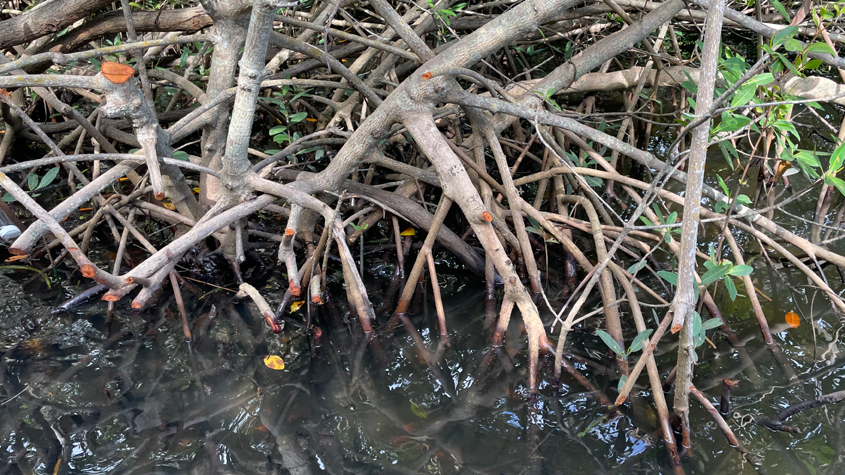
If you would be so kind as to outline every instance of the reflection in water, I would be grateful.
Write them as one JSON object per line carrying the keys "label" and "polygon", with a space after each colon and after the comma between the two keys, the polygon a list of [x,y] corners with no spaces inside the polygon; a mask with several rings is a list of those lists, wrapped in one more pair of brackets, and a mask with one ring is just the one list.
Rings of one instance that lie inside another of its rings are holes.
{"label": "reflection in water", "polygon": [[[80,313],[50,316],[49,309],[10,278],[0,276],[4,300],[0,309],[2,389],[0,393],[0,474],[241,474],[392,473],[473,474],[662,473],[667,466],[653,408],[645,388],[618,412],[608,413],[597,398],[566,373],[558,391],[545,382],[537,399],[526,399],[524,345],[519,321],[512,322],[504,348],[488,350],[484,290],[463,286],[446,301],[449,329],[448,345],[441,343],[435,314],[429,310],[381,324],[382,337],[369,343],[336,298],[313,310],[323,333],[319,347],[294,324],[295,314],[280,336],[270,332],[254,307],[185,293],[187,308],[194,308],[194,346],[188,349],[172,301],[141,314],[119,309],[111,320],[104,319],[102,304],[94,303]],[[772,326],[783,351],[778,356],[760,342],[753,319],[730,318],[735,338],[713,337],[717,348],[700,347],[695,384],[717,407],[723,377],[741,381],[732,394],[731,427],[761,467],[745,463],[700,406],[693,405],[694,448],[686,467],[688,473],[843,473],[842,437],[843,406],[832,406],[803,413],[790,422],[803,430],[802,435],[777,434],[752,423],[755,416],[772,416],[784,407],[842,387],[843,367],[837,345],[839,322],[833,317],[816,315],[817,343],[809,327]],[[574,349],[573,364],[607,394],[615,395],[617,378],[601,359],[604,349],[595,337],[585,332]],[[656,352],[660,367],[673,366],[676,349],[669,339]],[[268,354],[282,357],[285,370],[270,370],[262,361]],[[218,313],[209,314],[213,302]]]}

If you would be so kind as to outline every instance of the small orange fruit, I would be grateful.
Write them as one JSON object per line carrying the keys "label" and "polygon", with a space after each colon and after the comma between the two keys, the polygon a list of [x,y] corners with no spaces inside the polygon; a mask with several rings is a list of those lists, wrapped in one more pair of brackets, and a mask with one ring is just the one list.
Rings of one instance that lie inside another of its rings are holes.
{"label": "small orange fruit", "polygon": [[800,318],[798,314],[791,311],[786,313],[785,318],[786,321],[791,328],[796,328],[800,326]]}

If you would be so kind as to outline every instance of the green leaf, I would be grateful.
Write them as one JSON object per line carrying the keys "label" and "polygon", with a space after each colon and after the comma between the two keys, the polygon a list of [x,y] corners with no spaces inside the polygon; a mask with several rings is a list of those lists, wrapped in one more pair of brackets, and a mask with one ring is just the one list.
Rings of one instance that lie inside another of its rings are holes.
{"label": "green leaf", "polygon": [[716,130],[718,132],[733,132],[741,129],[750,123],[751,119],[744,116],[732,114],[730,112],[724,111],[721,116],[722,122]]}
{"label": "green leaf", "polygon": [[737,290],[735,285],[733,281],[730,277],[726,277],[724,280],[725,286],[727,290],[732,301],[735,301],[737,296]]}
{"label": "green leaf", "polygon": [[14,202],[17,200],[9,193],[5,193],[0,199],[1,201],[9,203]]}
{"label": "green leaf", "polygon": [[703,275],[701,277],[701,281],[700,285],[706,286],[720,279],[727,274],[731,266],[724,264],[719,265],[719,266],[709,270]]}
{"label": "green leaf", "polygon": [[32,173],[28,176],[27,180],[27,183],[29,190],[36,190],[39,182],[37,174],[33,173]]}
{"label": "green leaf", "polygon": [[695,94],[697,93],[697,84],[686,70],[687,69],[683,69],[684,74],[687,76],[688,80],[683,82],[681,86],[689,91],[690,93]]}
{"label": "green leaf", "polygon": [[823,63],[821,60],[815,59],[813,59],[809,61],[804,65],[804,69],[809,70],[814,70],[819,68]]}
{"label": "green leaf", "polygon": [[[787,23],[792,21],[783,5],[777,0],[771,0],[772,4],[784,18]],[[772,41],[773,46],[777,46],[779,44],[778,40],[778,36],[782,33],[787,30],[792,29],[791,33],[783,36],[794,35],[797,30],[797,26],[791,26],[786,28],[785,28],[776,34]]]}
{"label": "green leaf", "polygon": [[702,324],[702,330],[706,331],[712,329],[716,328],[721,326],[722,324],[721,320],[716,318],[712,318],[705,321]]}
{"label": "green leaf", "polygon": [[188,47],[183,47],[183,49],[182,54],[180,58],[179,69],[182,70],[185,68],[188,59],[191,51]]}
{"label": "green leaf", "polygon": [[753,267],[746,265],[736,265],[731,268],[727,273],[733,276],[741,277],[749,275],[753,272]]}
{"label": "green leaf", "polygon": [[743,86],[744,87],[748,85],[759,86],[764,86],[769,84],[774,81],[774,75],[771,73],[763,73],[755,76],[748,80]]}
{"label": "green leaf", "polygon": [[677,211],[673,211],[666,219],[666,224],[673,224],[677,223],[678,215]]}
{"label": "green leaf", "polygon": [[600,329],[596,331],[598,335],[605,344],[614,352],[618,355],[623,356],[625,355],[625,353],[621,346],[605,331]]}
{"label": "green leaf", "polygon": [[285,134],[278,134],[273,137],[273,140],[278,143],[282,143],[287,141],[291,141],[289,135]]}
{"label": "green leaf", "polygon": [[802,50],[802,43],[794,38],[792,38],[785,41],[784,46],[785,49],[790,52],[796,52]]}
{"label": "green leaf", "polygon": [[[836,177],[829,177],[830,181],[830,185],[831,184],[838,189],[841,194],[845,195],[845,181]],[[827,183],[828,181],[826,178],[825,182]]]}
{"label": "green leaf", "polygon": [[300,112],[289,116],[289,120],[291,124],[294,124],[300,122],[306,118],[308,114],[306,113],[308,112]]}
{"label": "green leaf", "polygon": [[636,352],[641,350],[645,342],[650,335],[654,331],[651,329],[647,329],[637,335],[632,342],[629,349],[629,353]]}
{"label": "green leaf", "polygon": [[697,312],[693,312],[693,330],[694,346],[697,347],[701,345],[705,342],[705,333],[702,326],[702,321],[700,316]]}
{"label": "green leaf", "polygon": [[592,176],[584,176],[584,178],[588,185],[592,187],[601,187],[603,184],[603,180],[600,178]]}
{"label": "green leaf", "polygon": [[773,128],[775,128],[781,131],[785,131],[791,134],[800,139],[800,136],[792,123],[784,120],[777,120],[771,124]]}
{"label": "green leaf", "polygon": [[805,51],[808,53],[816,53],[829,54],[835,56],[836,54],[834,50],[830,46],[825,43],[814,43],[809,45]]}
{"label": "green leaf", "polygon": [[739,107],[743,106],[747,104],[755,97],[756,91],[756,86],[750,84],[746,84],[739,88],[731,102],[731,107]]}
{"label": "green leaf", "polygon": [[845,141],[833,151],[829,159],[829,171],[834,174],[842,167],[845,162]]}
{"label": "green leaf", "polygon": [[617,388],[617,393],[621,393],[628,379],[628,376],[623,374],[620,379]]}
{"label": "green leaf", "polygon": [[721,188],[726,196],[730,196],[730,192],[727,185],[721,176],[717,175],[718,181]]}
{"label": "green leaf", "polygon": [[45,187],[51,184],[55,179],[59,173],[60,167],[57,166],[50,169],[42,178],[36,189],[40,189]]}
{"label": "green leaf", "polygon": [[657,272],[658,276],[659,276],[671,284],[675,286],[677,286],[678,280],[678,275],[675,273],[670,272],[661,270]]}
{"label": "green leaf", "polygon": [[800,76],[800,72],[796,68],[792,61],[791,61],[782,54],[780,53],[775,53],[775,57],[779,60],[777,61],[797,76]]}
{"label": "green leaf", "polygon": [[273,136],[277,135],[283,132],[287,129],[287,127],[283,125],[279,125],[274,127],[270,129],[269,133],[272,137]]}
{"label": "green leaf", "polygon": [[183,161],[189,161],[189,155],[187,152],[183,151],[179,150],[181,151],[176,151],[172,153],[172,158]]}
{"label": "green leaf", "polygon": [[744,205],[748,205],[752,203],[752,201],[748,196],[744,194],[739,194],[741,195],[737,196],[735,201]]}
{"label": "green leaf", "polygon": [[635,274],[645,266],[646,264],[645,260],[641,260],[627,269],[627,272],[632,275]]}
{"label": "green leaf", "polygon": [[816,154],[806,150],[801,150],[797,153],[793,155],[798,161],[814,168],[821,168],[821,165]]}

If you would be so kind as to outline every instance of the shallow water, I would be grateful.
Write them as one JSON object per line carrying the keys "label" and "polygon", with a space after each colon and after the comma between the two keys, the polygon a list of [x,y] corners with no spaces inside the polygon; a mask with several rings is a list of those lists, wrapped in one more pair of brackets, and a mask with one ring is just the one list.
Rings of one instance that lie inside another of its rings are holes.
{"label": "shallow water", "polygon": [[[449,329],[448,345],[441,344],[430,291],[406,324],[388,325],[389,311],[379,319],[379,338],[368,342],[338,297],[311,311],[321,333],[303,331],[307,305],[291,314],[281,335],[272,334],[252,303],[234,303],[226,291],[183,289],[193,328],[194,342],[186,345],[172,296],[166,293],[154,309],[134,313],[124,302],[109,319],[103,303],[95,301],[69,313],[54,315],[49,310],[86,287],[73,285],[66,274],[48,290],[39,276],[26,272],[0,274],[0,474],[311,474],[324,473],[471,474],[670,473],[645,377],[619,413],[609,413],[597,396],[565,372],[559,388],[553,388],[549,361],[541,371],[540,394],[530,398],[525,384],[526,344],[518,316],[512,319],[504,348],[491,351],[483,285],[443,259],[438,266]],[[802,412],[788,420],[801,434],[775,433],[752,422],[755,417],[772,417],[787,406],[842,389],[845,372],[841,323],[822,294],[809,287],[806,278],[788,267],[779,270],[794,292],[769,268],[754,243],[739,233],[737,238],[755,269],[754,284],[774,301],[761,300],[778,347],[774,351],[765,345],[746,298],[733,302],[717,293],[717,304],[743,346],[733,348],[718,331],[707,332],[715,347],[699,347],[694,383],[717,407],[723,377],[738,380],[728,422],[754,462],[750,464],[730,445],[700,403],[691,400],[692,449],[684,468],[688,474],[845,474],[844,405],[831,405]],[[592,319],[569,336],[574,366],[612,400],[619,382],[608,351],[594,333],[600,319]],[[368,287],[377,306],[384,298],[378,293],[390,284],[392,262],[368,258]],[[667,335],[655,353],[664,379],[675,364],[677,339]],[[786,207],[795,216],[811,216],[815,193]],[[810,231],[807,223],[779,213],[776,221],[804,236]],[[794,329],[784,323],[785,312],[799,310],[813,319]],[[283,285],[274,277],[259,288],[276,305]],[[714,172],[730,175],[716,151],[707,180],[718,187]],[[825,268],[825,276],[837,293],[845,287],[835,269]],[[262,359],[271,354],[284,359],[284,370],[269,369]],[[622,308],[627,342],[635,336],[627,310]],[[800,176],[792,176],[797,190],[808,184]],[[591,250],[591,240],[578,235],[578,243]],[[830,244],[833,251],[845,252],[842,241]],[[699,240],[703,250],[714,232]],[[744,192],[753,195],[754,177]],[[832,111],[824,118],[839,124]],[[656,256],[671,266],[669,255]],[[664,288],[653,277],[652,288]]]}
{"label": "shallow water", "polygon": [[[557,474],[580,473],[665,473],[668,468],[646,387],[617,414],[609,416],[596,397],[565,373],[559,392],[552,390],[548,368],[543,369],[540,395],[530,400],[525,387],[525,345],[517,317],[512,322],[505,349],[490,354],[483,291],[468,278],[456,276],[445,304],[449,323],[449,346],[438,352],[440,341],[430,297],[410,320],[428,354],[420,352],[406,326],[397,328],[393,336],[368,343],[337,300],[313,310],[322,327],[320,340],[289,323],[279,337],[270,332],[252,304],[232,304],[229,295],[184,293],[195,320],[216,304],[217,316],[194,324],[195,342],[188,349],[172,301],[140,314],[120,307],[111,319],[104,318],[104,304],[97,302],[71,314],[49,316],[49,308],[61,295],[34,296],[20,285],[29,275],[0,276],[4,296],[0,317],[3,326],[2,395],[0,402],[0,474],[294,473]],[[749,422],[752,416],[772,416],[788,405],[840,389],[844,373],[839,321],[825,310],[815,314],[816,343],[809,323],[793,330],[773,317],[771,322],[782,351],[778,358],[763,343],[749,310],[738,305],[725,316],[745,346],[734,350],[718,334],[710,335],[717,348],[700,347],[695,383],[717,406],[722,377],[741,381],[734,393],[730,424],[758,466],[743,461],[697,402],[692,402],[693,449],[685,467],[688,473],[842,474],[843,404],[801,412],[788,421],[803,434],[775,433]],[[575,334],[574,353],[597,360],[597,365],[574,364],[605,393],[615,397],[616,375],[602,373],[611,363],[601,342],[586,328]],[[669,336],[658,350],[658,364],[667,369],[674,364],[675,352]],[[266,355],[279,355],[286,363],[285,370],[271,370],[262,363]],[[790,296],[783,288],[761,287],[764,294]],[[816,309],[830,308],[817,296]],[[305,320],[304,307],[291,318]],[[780,309],[792,304],[784,297]],[[831,283],[839,277],[828,272]]]}

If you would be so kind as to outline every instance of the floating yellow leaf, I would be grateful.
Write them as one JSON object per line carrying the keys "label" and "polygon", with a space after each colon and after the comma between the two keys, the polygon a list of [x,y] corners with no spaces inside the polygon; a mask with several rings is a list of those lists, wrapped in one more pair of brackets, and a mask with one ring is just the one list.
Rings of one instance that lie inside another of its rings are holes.
{"label": "floating yellow leaf", "polygon": [[414,228],[410,227],[400,233],[400,236],[415,236],[416,232]]}
{"label": "floating yellow leaf", "polygon": [[427,418],[427,413],[423,408],[411,401],[410,406],[412,412],[417,416],[424,419]]}
{"label": "floating yellow leaf", "polygon": [[786,321],[791,328],[796,328],[800,326],[800,318],[798,314],[790,311],[790,312],[786,313],[785,318]]}
{"label": "floating yellow leaf", "polygon": [[291,312],[294,312],[298,310],[305,302],[304,300],[299,300],[301,301],[295,301],[291,304],[290,309]]}
{"label": "floating yellow leaf", "polygon": [[284,370],[285,366],[284,362],[281,357],[274,355],[268,355],[263,360],[265,365],[269,368],[275,370]]}
{"label": "floating yellow leaf", "polygon": [[162,205],[166,208],[172,211],[176,209],[175,206],[168,200],[166,200],[162,202]]}
{"label": "floating yellow leaf", "polygon": [[199,194],[200,192],[200,188],[198,187],[194,187],[193,189],[194,193],[195,193]]}

